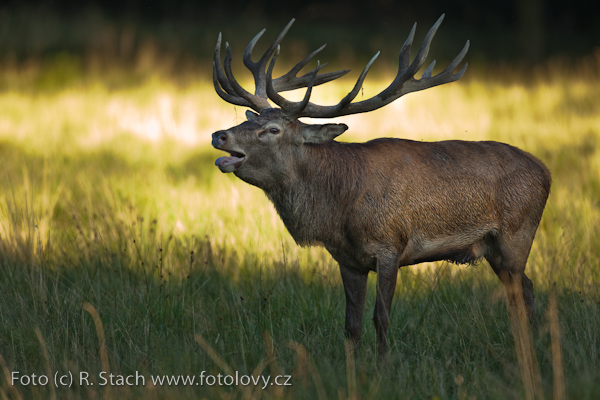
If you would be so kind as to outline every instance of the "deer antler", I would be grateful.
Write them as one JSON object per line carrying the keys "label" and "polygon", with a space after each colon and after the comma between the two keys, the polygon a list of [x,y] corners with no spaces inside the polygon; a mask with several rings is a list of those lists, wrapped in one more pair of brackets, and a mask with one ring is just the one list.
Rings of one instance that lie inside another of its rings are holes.
{"label": "deer antler", "polygon": [[[431,41],[444,18],[443,14],[428,32],[421,47],[412,63],[409,64],[410,50],[413,41],[416,28],[415,22],[408,37],[401,49],[399,57],[399,68],[396,77],[388,87],[372,98],[355,103],[351,103],[359,92],[368,71],[379,54],[379,52],[369,61],[359,77],[352,91],[336,105],[330,106],[323,106],[310,103],[306,97],[302,102],[296,102],[288,101],[279,94],[275,86],[275,81],[271,81],[268,73],[267,80],[267,91],[269,98],[285,111],[289,115],[296,117],[307,117],[330,118],[375,110],[388,104],[408,93],[426,89],[435,86],[455,81],[461,78],[467,69],[468,62],[456,74],[453,72],[462,61],[468,50],[470,42],[468,41],[454,60],[439,74],[432,76],[435,60],[427,67],[420,80],[413,77],[423,65],[429,52]],[[276,53],[271,62],[273,64],[277,54]],[[268,71],[273,71],[271,65]],[[309,95],[310,85],[307,94]]]}
{"label": "deer antler", "polygon": [[318,72],[326,63],[300,77],[297,76],[298,72],[326,47],[323,45],[297,64],[288,72],[275,80],[271,80],[272,67],[267,74],[266,67],[268,62],[274,55],[279,53],[279,44],[295,20],[293,18],[281,32],[276,39],[257,62],[252,61],[252,52],[257,42],[264,33],[265,29],[261,30],[248,44],[243,55],[243,62],[253,75],[255,83],[255,93],[253,94],[244,89],[235,79],[231,70],[231,47],[226,43],[226,55],[222,66],[221,61],[221,43],[222,35],[219,34],[214,52],[213,71],[213,81],[216,92],[224,100],[230,103],[251,108],[258,112],[271,107],[269,101],[267,81],[272,82],[268,85],[274,92],[281,92],[306,87],[319,85],[338,78],[346,74],[350,70],[345,70],[320,74]]}
{"label": "deer antler", "polygon": [[[374,97],[356,103],[352,102],[358,94],[369,70],[380,53],[376,53],[363,70],[354,87],[338,104],[331,106],[323,106],[309,102],[312,87],[334,80],[346,74],[349,70],[318,74],[326,64],[321,65],[299,78],[297,73],[312,60],[326,46],[323,45],[297,64],[287,73],[276,79],[272,79],[273,68],[279,52],[279,44],[295,20],[290,21],[267,50],[257,62],[252,61],[251,54],[256,44],[265,31],[265,28],[253,38],[245,49],[243,57],[244,65],[253,73],[255,84],[255,94],[248,92],[236,81],[231,70],[231,48],[226,42],[226,54],[223,67],[220,54],[221,46],[221,33],[218,38],[214,53],[213,78],[215,89],[220,97],[230,103],[251,108],[259,112],[270,107],[269,98],[291,117],[307,117],[330,118],[376,110],[390,103],[408,93],[455,81],[461,78],[467,69],[468,62],[455,74],[454,71],[462,61],[468,50],[469,40],[454,60],[441,72],[434,76],[432,74],[436,61],[432,62],[424,72],[420,80],[414,77],[423,65],[428,55],[431,43],[445,16],[443,13],[427,34],[414,60],[410,64],[410,53],[416,28],[416,22],[413,26],[408,37],[400,51],[398,73],[390,85]],[[302,88],[308,88],[305,96],[301,102],[292,102],[281,96],[279,92]]]}

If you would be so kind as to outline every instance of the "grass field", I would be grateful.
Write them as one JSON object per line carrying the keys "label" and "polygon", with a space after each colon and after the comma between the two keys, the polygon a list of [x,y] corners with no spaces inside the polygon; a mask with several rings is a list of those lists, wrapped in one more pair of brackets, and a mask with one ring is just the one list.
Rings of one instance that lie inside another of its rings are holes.
{"label": "grass field", "polygon": [[[553,173],[553,188],[528,263],[529,275],[534,282],[540,326],[533,340],[533,383],[524,382],[500,283],[486,263],[471,267],[440,263],[401,269],[392,311],[390,357],[384,365],[377,358],[374,328],[366,317],[363,346],[355,358],[344,348],[344,294],[336,264],[322,248],[297,248],[262,191],[220,172],[212,163],[221,154],[209,146],[211,132],[243,122],[244,109],[225,104],[215,94],[207,74],[182,87],[159,74],[132,85],[111,89],[99,76],[73,81],[50,68],[28,72],[4,67],[0,111],[0,398],[353,398],[443,398],[518,399],[526,397],[597,399],[600,393],[600,55],[568,65],[557,61],[531,71],[503,67],[471,68],[460,82],[410,95],[377,112],[339,119],[351,127],[342,140],[362,141],[387,135],[422,140],[459,139],[505,141],[531,152],[544,161]],[[151,375],[199,376],[204,375],[291,375],[292,386],[216,385],[151,384]],[[316,91],[315,100],[332,103],[349,91],[352,78]],[[103,370],[122,376],[144,375],[145,385],[104,385],[98,374]],[[386,85],[391,76],[368,78],[363,96],[368,97]],[[56,374],[75,377],[72,387],[54,387]],[[374,281],[371,275],[367,308],[369,314],[374,306]],[[90,381],[78,382],[88,372]]]}

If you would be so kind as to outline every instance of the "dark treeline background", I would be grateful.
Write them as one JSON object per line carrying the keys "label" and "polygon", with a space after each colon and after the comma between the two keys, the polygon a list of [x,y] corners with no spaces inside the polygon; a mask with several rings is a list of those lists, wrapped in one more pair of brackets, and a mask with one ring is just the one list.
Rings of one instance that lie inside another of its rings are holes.
{"label": "dark treeline background", "polygon": [[383,54],[378,63],[395,62],[397,53],[413,22],[419,21],[416,41],[421,40],[428,29],[443,12],[446,18],[434,42],[433,49],[438,59],[447,60],[456,54],[467,39],[472,40],[469,61],[483,64],[508,63],[540,63],[552,58],[573,59],[598,52],[600,44],[600,30],[593,0],[519,0],[497,1],[465,0],[451,2],[436,0],[424,2],[389,0],[337,0],[333,1],[229,0],[211,2],[188,0],[55,0],[45,1],[13,0],[0,3],[0,61],[17,63],[32,59],[51,59],[58,54],[68,54],[85,59],[94,53],[97,63],[126,64],[132,60],[139,63],[142,52],[154,54],[155,59],[168,55],[172,63],[181,66],[209,66],[217,33],[221,31],[239,54],[247,42],[263,27],[268,28],[265,44],[293,17],[298,20],[282,46],[300,52],[309,51],[325,42],[329,44],[327,61],[363,62],[379,49]]}

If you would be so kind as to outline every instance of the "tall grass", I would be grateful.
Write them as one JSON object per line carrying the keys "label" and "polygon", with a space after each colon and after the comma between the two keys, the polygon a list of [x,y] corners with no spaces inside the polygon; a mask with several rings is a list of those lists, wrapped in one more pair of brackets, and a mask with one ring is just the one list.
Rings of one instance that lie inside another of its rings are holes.
{"label": "tall grass", "polygon": [[[463,81],[410,95],[376,112],[342,119],[351,127],[344,139],[361,141],[385,135],[431,141],[450,138],[505,141],[534,153],[548,165],[554,176],[552,192],[527,265],[534,284],[541,327],[527,346],[539,380],[532,389],[522,374],[501,284],[485,263],[472,267],[436,263],[401,269],[392,312],[390,358],[382,365],[376,354],[374,328],[366,322],[364,345],[355,357],[345,348],[343,331],[344,295],[336,265],[323,249],[297,247],[261,191],[217,170],[212,163],[219,153],[209,147],[210,132],[242,122],[244,110],[220,102],[205,75],[183,87],[157,75],[122,89],[109,88],[100,77],[55,86],[53,90],[37,91],[6,83],[0,95],[0,345],[0,395],[9,398],[77,398],[270,397],[327,398],[521,398],[525,395],[596,399],[600,394],[600,150],[600,59],[592,56],[571,67],[555,62],[531,71],[471,68]],[[99,387],[98,372],[109,369],[113,374],[182,375],[225,373],[291,375],[293,386],[265,388],[165,385]],[[71,388],[10,384],[14,370],[22,375],[89,372],[94,386],[75,384]],[[342,97],[353,85],[346,80],[315,90],[315,101],[326,103]],[[362,95],[368,97],[382,88],[391,76],[371,77]],[[373,308],[375,290],[371,276],[367,309]]]}

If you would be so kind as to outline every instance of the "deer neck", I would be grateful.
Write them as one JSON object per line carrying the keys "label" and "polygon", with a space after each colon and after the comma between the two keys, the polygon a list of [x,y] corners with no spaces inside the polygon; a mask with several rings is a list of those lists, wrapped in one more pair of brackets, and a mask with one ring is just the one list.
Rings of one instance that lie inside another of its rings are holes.
{"label": "deer neck", "polygon": [[325,244],[339,238],[332,237],[342,231],[338,225],[343,224],[348,212],[347,208],[360,193],[361,187],[360,158],[352,145],[338,142],[330,142],[323,144],[305,145],[299,157],[295,161],[288,177],[278,185],[264,190],[268,197],[273,203],[288,230],[297,243],[302,245]]}

